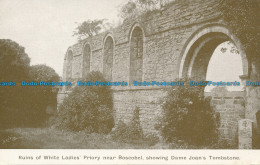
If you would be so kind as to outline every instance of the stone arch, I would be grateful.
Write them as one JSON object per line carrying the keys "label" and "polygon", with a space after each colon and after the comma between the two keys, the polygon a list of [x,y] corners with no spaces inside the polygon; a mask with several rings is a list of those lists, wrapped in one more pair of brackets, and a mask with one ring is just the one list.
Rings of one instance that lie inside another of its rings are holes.
{"label": "stone arch", "polygon": [[136,24],[133,27],[133,28],[130,34],[130,75],[129,79],[130,85],[133,85],[133,82],[136,81],[142,81],[143,77],[143,64],[144,46],[144,32],[142,28]]}
{"label": "stone arch", "polygon": [[90,68],[91,54],[91,48],[89,43],[85,43],[83,47],[83,51],[82,49],[83,55],[83,62],[82,69],[83,67],[82,72],[82,77],[86,77],[86,75],[90,72]]}
{"label": "stone arch", "polygon": [[242,59],[243,71],[243,76],[248,76],[249,68],[248,60],[244,50],[243,49],[239,40],[232,34],[228,28],[222,25],[216,24],[214,25],[208,25],[199,29],[194,33],[192,35],[187,41],[181,53],[181,59],[179,67],[179,78],[186,77],[197,77],[202,80],[206,80],[206,74],[209,61],[214,51],[218,45],[226,41],[231,41],[239,50]]}
{"label": "stone arch", "polygon": [[114,48],[114,40],[112,36],[113,35],[108,34],[104,39],[103,56],[103,72],[104,76],[107,81],[112,81],[113,64]]}
{"label": "stone arch", "polygon": [[128,39],[130,42],[132,35],[132,34],[135,28],[140,28],[142,30],[143,36],[144,37],[143,40],[145,40],[146,32],[143,27],[141,23],[137,22],[133,23],[128,33]]}
{"label": "stone arch", "polygon": [[72,77],[72,69],[73,57],[73,53],[71,49],[68,49],[66,56],[66,80],[69,81],[70,81],[70,80]]}

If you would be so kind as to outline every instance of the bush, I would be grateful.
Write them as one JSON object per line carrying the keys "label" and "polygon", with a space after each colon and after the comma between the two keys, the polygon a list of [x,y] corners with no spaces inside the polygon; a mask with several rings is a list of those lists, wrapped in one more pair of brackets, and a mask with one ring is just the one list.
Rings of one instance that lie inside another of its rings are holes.
{"label": "bush", "polygon": [[[114,126],[113,113],[113,109],[112,90],[107,86],[76,86],[69,95],[65,98],[63,102],[59,108],[58,121],[57,123],[59,128],[65,129],[73,131],[78,131],[85,130],[89,133],[109,133]],[[90,72],[85,79],[81,80],[86,82],[89,81],[93,82],[98,81],[106,81],[103,76],[100,72]]]}
{"label": "bush", "polygon": [[149,133],[144,136],[144,140],[150,144],[151,146],[154,145],[159,142],[159,136],[158,138],[157,134],[153,133]]}
{"label": "bush", "polygon": [[167,142],[172,142],[182,140],[191,144],[199,145],[208,144],[216,140],[217,136],[217,131],[218,119],[217,115],[213,110],[210,105],[210,100],[204,98],[204,88],[200,86],[190,86],[189,83],[190,80],[186,79],[179,80],[184,82],[185,86],[176,86],[172,87],[167,90],[167,95],[164,99],[164,102],[162,106],[163,110],[163,117],[162,121],[160,125],[160,129],[163,136]]}
{"label": "bush", "polygon": [[[30,121],[32,121],[32,125],[39,124],[43,124],[43,122],[50,116],[46,114],[46,109],[48,105],[56,105],[57,103],[57,98],[58,86],[34,86],[30,87],[26,87],[28,91],[27,101],[28,105],[30,105],[26,110],[28,113],[28,117],[31,117]],[[59,80],[59,76],[55,71],[54,69],[50,67],[43,64],[39,65],[34,65],[30,67],[29,74],[30,79],[29,82],[35,81],[36,82],[44,81],[47,82],[58,82]]]}
{"label": "bush", "polygon": [[115,129],[112,133],[112,138],[116,140],[118,140],[122,142],[128,142],[130,143],[135,141],[142,140],[143,138],[143,134],[142,129],[140,123],[139,115],[139,111],[140,111],[138,107],[134,110],[133,116],[129,124],[125,124],[124,122],[120,120],[118,123],[117,127]]}

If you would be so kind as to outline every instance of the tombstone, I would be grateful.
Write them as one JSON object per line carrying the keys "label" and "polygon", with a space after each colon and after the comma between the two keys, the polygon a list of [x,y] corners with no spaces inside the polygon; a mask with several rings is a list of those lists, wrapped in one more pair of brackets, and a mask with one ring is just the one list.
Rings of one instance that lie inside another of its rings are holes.
{"label": "tombstone", "polygon": [[240,121],[239,119],[238,132],[238,137],[239,145],[239,149],[252,149],[252,121],[249,119],[241,119]]}

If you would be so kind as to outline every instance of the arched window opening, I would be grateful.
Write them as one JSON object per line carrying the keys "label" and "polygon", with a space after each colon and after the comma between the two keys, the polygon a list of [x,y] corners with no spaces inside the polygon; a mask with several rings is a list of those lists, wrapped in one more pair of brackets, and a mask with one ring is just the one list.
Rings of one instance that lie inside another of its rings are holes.
{"label": "arched window opening", "polygon": [[112,81],[113,62],[113,55],[114,49],[114,45],[112,37],[108,37],[105,41],[104,48],[103,67],[103,72],[104,76],[107,81]]}
{"label": "arched window opening", "polygon": [[130,43],[130,84],[133,85],[134,83],[134,81],[142,81],[143,71],[143,34],[141,29],[137,27],[133,30]]}
{"label": "arched window opening", "polygon": [[66,73],[66,77],[67,81],[71,81],[70,80],[72,77],[72,68],[73,54],[71,50],[69,52],[68,50],[67,61],[66,59],[67,63],[67,68],[66,66],[67,70]]}
{"label": "arched window opening", "polygon": [[90,71],[90,60],[91,52],[90,45],[88,44],[86,44],[83,49],[83,72],[82,76],[85,77],[86,77],[86,76]]}

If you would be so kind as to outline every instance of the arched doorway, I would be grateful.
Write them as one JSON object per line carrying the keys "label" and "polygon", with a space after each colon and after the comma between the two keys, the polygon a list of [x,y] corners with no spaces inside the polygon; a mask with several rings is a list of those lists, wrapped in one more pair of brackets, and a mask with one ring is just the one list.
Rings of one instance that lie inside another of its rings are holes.
{"label": "arched doorway", "polygon": [[71,80],[72,76],[72,68],[73,54],[71,50],[69,50],[67,54],[66,63],[66,80],[69,81]]}
{"label": "arched doorway", "polygon": [[190,37],[184,46],[183,50],[182,50],[179,73],[179,77],[196,77],[202,80],[206,80],[207,68],[212,55],[218,45],[227,41],[232,42],[238,49],[241,56],[242,61],[243,75],[246,76],[248,75],[248,61],[246,55],[243,50],[239,41],[226,27],[220,26],[211,26],[209,27],[201,28]]}
{"label": "arched doorway", "polygon": [[[210,27],[201,28],[191,36],[185,45],[183,49],[180,64],[179,77],[187,77],[201,81],[208,81],[207,76],[208,69],[210,61],[214,52],[226,43],[230,43],[234,45],[239,52],[238,56],[242,56],[240,58],[241,62],[239,68],[241,68],[241,73],[243,77],[248,76],[248,61],[246,55],[243,50],[239,41],[230,32],[226,27],[220,26],[208,26]],[[220,125],[219,130],[222,138],[227,140],[231,143],[235,143],[235,140],[237,137],[238,120],[245,118],[245,92],[241,91],[236,93],[221,89],[213,91],[216,93],[206,93],[205,91],[205,96],[211,96],[211,103],[216,111],[220,113]],[[222,69],[220,74],[228,77],[228,67]],[[216,74],[211,77],[216,78]],[[225,82],[225,79],[221,80],[217,82],[221,81]],[[234,61],[229,61],[227,62],[231,63]],[[227,58],[222,59],[226,60]],[[223,61],[223,63],[227,61]]]}

